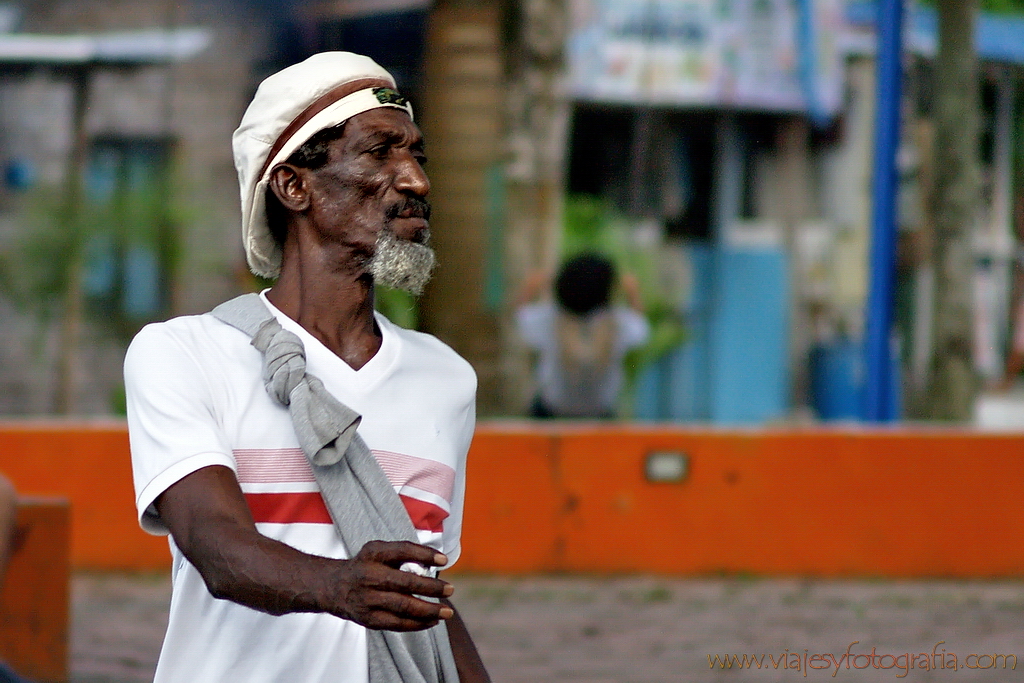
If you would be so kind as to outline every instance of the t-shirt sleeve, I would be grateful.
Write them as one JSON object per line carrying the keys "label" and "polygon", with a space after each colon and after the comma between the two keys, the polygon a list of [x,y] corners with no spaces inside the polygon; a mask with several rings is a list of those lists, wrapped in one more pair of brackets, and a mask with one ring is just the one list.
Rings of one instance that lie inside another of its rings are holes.
{"label": "t-shirt sleeve", "polygon": [[137,509],[142,529],[156,535],[166,535],[168,530],[159,517],[153,504],[157,497],[173,484],[200,468],[215,465],[236,467],[214,409],[208,379],[193,355],[168,329],[165,323],[147,326],[135,338],[127,351],[124,368],[129,436]]}
{"label": "t-shirt sleeve", "polygon": [[649,323],[644,315],[630,308],[618,307],[617,312],[620,342],[624,351],[640,346],[647,342],[650,335]]}

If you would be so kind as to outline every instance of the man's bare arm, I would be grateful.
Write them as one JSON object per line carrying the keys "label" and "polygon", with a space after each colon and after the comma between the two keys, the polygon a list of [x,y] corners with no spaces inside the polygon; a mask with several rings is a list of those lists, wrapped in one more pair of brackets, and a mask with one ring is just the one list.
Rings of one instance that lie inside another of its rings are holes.
{"label": "man's bare arm", "polygon": [[443,581],[402,571],[398,568],[407,561],[429,566],[444,566],[446,558],[429,547],[407,542],[370,542],[348,561],[312,556],[259,533],[233,471],[221,465],[199,469],[168,488],[156,501],[157,510],[185,557],[198,569],[212,595],[275,615],[293,612],[326,612],[371,628],[399,631],[426,629],[455,614],[451,607],[420,599],[415,595],[444,598],[452,594],[453,586]]}
{"label": "man's bare arm", "polygon": [[442,603],[451,608],[453,615],[447,622],[447,628],[460,683],[490,683],[491,680],[487,671],[471,637],[459,613],[448,599],[442,599]]}

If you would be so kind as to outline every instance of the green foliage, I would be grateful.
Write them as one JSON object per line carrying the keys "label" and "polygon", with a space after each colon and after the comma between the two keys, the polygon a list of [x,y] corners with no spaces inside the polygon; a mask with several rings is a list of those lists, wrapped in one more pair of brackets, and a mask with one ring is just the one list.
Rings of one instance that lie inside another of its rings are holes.
{"label": "green foliage", "polygon": [[46,321],[59,312],[69,287],[73,265],[82,261],[88,236],[99,226],[105,224],[104,216],[85,212],[71,213],[60,198],[60,192],[52,188],[44,188],[27,197],[22,214],[23,228],[12,240],[8,248],[0,256],[0,288],[19,311],[36,315]]}
{"label": "green foliage", "polygon": [[[136,182],[129,191],[118,191],[105,201],[96,201],[85,191],[80,198],[67,198],[62,190],[53,187],[37,188],[21,199],[18,230],[0,253],[0,292],[21,312],[36,319],[40,335],[52,320],[84,317],[119,343],[126,343],[142,325],[167,316],[172,275],[179,258],[176,226],[185,221],[184,212],[168,199],[173,194],[158,175],[147,182]],[[157,310],[132,311],[126,302],[126,284],[130,278],[128,261],[142,253],[157,294]],[[59,356],[75,355],[78,336],[64,336],[62,327]],[[123,398],[111,396],[114,411],[123,410]]]}
{"label": "green foliage", "polygon": [[375,308],[392,322],[401,327],[416,330],[418,322],[418,304],[415,296],[404,291],[377,285],[375,289]]}
{"label": "green foliage", "polygon": [[614,230],[610,229],[613,213],[611,206],[606,200],[590,195],[573,195],[567,198],[564,209],[562,251],[563,257],[567,258],[584,251],[597,251],[603,253],[619,252],[619,236]]}
{"label": "green foliage", "polygon": [[[979,7],[981,11],[996,14],[1024,14],[1024,0],[980,0]],[[932,6],[936,6],[936,0],[917,0],[921,5]]]}
{"label": "green foliage", "polygon": [[981,6],[982,11],[1003,14],[1020,14],[1024,13],[1024,0],[982,0]]}

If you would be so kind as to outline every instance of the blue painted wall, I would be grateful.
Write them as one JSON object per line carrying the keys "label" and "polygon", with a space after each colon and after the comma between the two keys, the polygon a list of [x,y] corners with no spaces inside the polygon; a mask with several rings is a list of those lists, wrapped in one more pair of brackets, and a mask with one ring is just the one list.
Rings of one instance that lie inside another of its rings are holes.
{"label": "blue painted wall", "polygon": [[635,415],[638,419],[709,422],[719,424],[760,424],[785,417],[789,410],[790,375],[788,357],[789,294],[787,254],[780,248],[737,249],[725,246],[697,245],[686,250],[694,280],[690,296],[680,312],[686,324],[687,340],[681,347],[644,372],[638,380]]}

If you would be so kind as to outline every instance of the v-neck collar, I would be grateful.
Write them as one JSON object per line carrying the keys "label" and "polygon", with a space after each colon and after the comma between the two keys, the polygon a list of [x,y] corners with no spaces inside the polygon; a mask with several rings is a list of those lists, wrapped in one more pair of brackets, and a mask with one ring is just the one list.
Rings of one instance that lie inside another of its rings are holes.
{"label": "v-neck collar", "polygon": [[295,321],[275,307],[266,296],[267,290],[263,290],[259,295],[283,327],[297,335],[304,345],[307,363],[310,373],[319,377],[328,387],[332,377],[344,378],[348,382],[355,382],[359,387],[366,389],[383,379],[390,371],[398,358],[401,341],[394,331],[390,322],[378,312],[374,310],[374,317],[382,336],[380,348],[362,367],[356,370]]}

